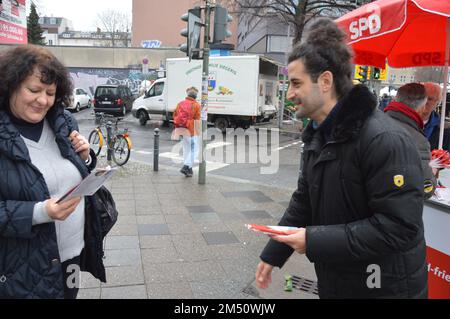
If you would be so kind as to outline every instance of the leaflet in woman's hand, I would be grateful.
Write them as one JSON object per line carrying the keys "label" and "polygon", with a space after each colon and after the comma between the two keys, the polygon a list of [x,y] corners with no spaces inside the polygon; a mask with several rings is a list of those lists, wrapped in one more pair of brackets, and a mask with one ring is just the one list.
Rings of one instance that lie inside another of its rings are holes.
{"label": "leaflet in woman's hand", "polygon": [[56,202],[58,203],[64,200],[76,197],[90,196],[94,194],[112,175],[117,168],[112,168],[108,165],[107,167],[94,169],[91,173],[78,184],[71,189]]}

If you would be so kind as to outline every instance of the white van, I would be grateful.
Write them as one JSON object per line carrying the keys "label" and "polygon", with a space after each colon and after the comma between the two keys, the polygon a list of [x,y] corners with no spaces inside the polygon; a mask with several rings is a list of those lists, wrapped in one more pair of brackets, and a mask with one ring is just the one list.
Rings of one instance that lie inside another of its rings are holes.
{"label": "white van", "polygon": [[[279,65],[272,61],[256,55],[211,57],[209,66],[208,97],[208,121],[223,131],[228,127],[241,127],[246,128],[255,123],[272,119],[277,114],[278,70]],[[166,59],[166,78],[156,80],[146,92],[133,103],[132,114],[139,119],[141,125],[145,125],[153,114],[161,114],[163,121],[170,121],[177,104],[186,97],[186,88],[194,86],[199,89],[198,102],[201,98],[202,60],[193,60],[189,63],[188,58]]]}

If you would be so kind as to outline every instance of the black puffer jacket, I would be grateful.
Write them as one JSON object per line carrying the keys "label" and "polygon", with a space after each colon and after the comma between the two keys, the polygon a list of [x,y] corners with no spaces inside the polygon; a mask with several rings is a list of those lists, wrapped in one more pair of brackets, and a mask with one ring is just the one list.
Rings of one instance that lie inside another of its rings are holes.
{"label": "black puffer jacket", "polygon": [[[335,128],[332,141],[325,144],[321,133],[316,131],[309,125],[303,135],[304,145],[303,167],[298,183],[298,189],[293,193],[289,206],[279,224],[306,227],[306,257],[315,264],[320,298],[427,298],[427,279],[424,232],[422,219],[423,201],[423,180],[419,155],[414,143],[403,129],[389,117],[375,109],[376,102],[366,87],[356,86],[344,97],[342,106],[334,118]],[[288,246],[271,240],[261,254],[261,260],[280,268],[294,251]],[[373,283],[371,275],[375,273],[371,265],[380,268],[380,288],[369,288],[367,282]]]}
{"label": "black puffer jacket", "polygon": [[425,198],[430,198],[434,192],[435,188],[437,184],[436,179],[433,174],[432,170],[429,164],[431,157],[430,143],[425,136],[423,132],[415,121],[405,114],[399,111],[390,110],[385,113],[395,120],[400,126],[404,128],[413,139],[417,147],[422,163],[422,170],[424,177],[424,194]]}
{"label": "black puffer jacket", "polygon": [[[36,202],[44,201],[49,198],[49,192],[43,176],[31,162],[27,148],[17,129],[11,123],[8,114],[0,110],[0,289],[0,298],[63,298],[63,284],[61,264],[59,258],[55,227],[55,223],[46,223],[33,226],[32,221],[33,209]],[[81,259],[81,270],[89,271],[100,280],[105,281],[105,271],[102,260],[103,253],[100,226],[100,220],[97,213],[86,214],[85,231],[85,246]],[[64,112],[63,108],[55,106],[47,113],[47,119],[56,136],[56,141],[63,157],[71,161],[84,177],[89,173],[89,169],[84,162],[74,151],[68,138],[69,132],[69,124],[72,129],[78,129],[70,114]],[[85,204],[89,204],[92,199],[87,197]]]}

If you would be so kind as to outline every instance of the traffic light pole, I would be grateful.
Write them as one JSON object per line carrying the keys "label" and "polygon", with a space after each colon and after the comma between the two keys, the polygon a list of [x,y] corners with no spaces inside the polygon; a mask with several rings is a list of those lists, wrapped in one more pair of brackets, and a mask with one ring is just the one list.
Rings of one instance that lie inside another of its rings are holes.
{"label": "traffic light pole", "polygon": [[[286,98],[287,86],[288,88],[287,81],[287,74],[286,76],[289,55],[288,54],[288,48],[286,48],[285,56],[285,60],[286,72],[283,72],[283,87],[282,94],[281,103],[280,107],[278,111],[278,127],[281,131],[282,127],[283,119],[285,106]],[[290,25],[288,22],[287,31],[287,41],[289,41],[290,37]]]}
{"label": "traffic light pole", "polygon": [[202,124],[201,145],[200,152],[199,175],[198,184],[204,185],[206,182],[206,161],[204,156],[206,147],[207,137],[207,119],[208,97],[209,64],[210,48],[209,49],[210,31],[210,17],[211,9],[209,0],[206,0],[205,13],[204,36],[203,60],[202,81],[201,115]]}

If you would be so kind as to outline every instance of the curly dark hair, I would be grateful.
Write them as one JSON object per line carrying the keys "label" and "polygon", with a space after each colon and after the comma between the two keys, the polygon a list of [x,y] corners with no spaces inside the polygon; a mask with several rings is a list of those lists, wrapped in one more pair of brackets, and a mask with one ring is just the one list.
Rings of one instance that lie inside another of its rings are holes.
{"label": "curly dark hair", "polygon": [[318,77],[325,71],[330,71],[333,75],[336,93],[339,98],[346,94],[353,86],[352,77],[352,68],[351,61],[353,53],[351,49],[345,43],[346,34],[340,29],[334,21],[328,18],[319,18],[310,26],[308,35],[305,41],[295,45],[289,57],[289,63],[299,59],[304,63],[305,67],[313,82],[317,82]]}
{"label": "curly dark hair", "polygon": [[31,45],[26,45],[8,49],[0,54],[0,110],[8,110],[10,97],[27,77],[32,74],[36,67],[40,72],[41,78],[41,82],[45,84],[56,84],[57,88],[55,96],[55,105],[68,105],[70,97],[72,93],[73,87],[68,70],[50,51],[42,47]]}

